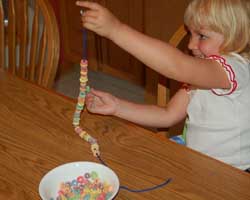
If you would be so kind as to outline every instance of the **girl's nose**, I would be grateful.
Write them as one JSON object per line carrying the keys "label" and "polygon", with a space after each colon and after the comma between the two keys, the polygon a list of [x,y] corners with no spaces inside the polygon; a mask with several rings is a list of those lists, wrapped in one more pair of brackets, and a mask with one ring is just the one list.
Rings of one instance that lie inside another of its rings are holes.
{"label": "girl's nose", "polygon": [[194,50],[198,48],[198,43],[197,39],[193,38],[195,37],[190,36],[189,42],[188,45],[188,49],[190,50]]}

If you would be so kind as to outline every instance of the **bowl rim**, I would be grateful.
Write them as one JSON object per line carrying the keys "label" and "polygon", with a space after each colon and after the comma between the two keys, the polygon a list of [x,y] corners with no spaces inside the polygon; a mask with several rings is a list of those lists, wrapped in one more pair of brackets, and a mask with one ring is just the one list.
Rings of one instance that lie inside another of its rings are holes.
{"label": "bowl rim", "polygon": [[116,180],[118,184],[117,189],[118,187],[117,191],[114,192],[112,199],[117,195],[119,191],[120,183],[118,175],[110,168],[107,166],[100,163],[88,161],[73,161],[75,162],[70,162],[59,165],[56,167],[50,170],[45,174],[42,177],[40,181],[38,189],[41,199],[42,199],[46,198],[42,195],[42,187],[43,183],[49,175],[53,173],[59,169],[66,166],[75,165],[79,164],[77,165],[91,164],[99,166],[104,168],[109,171],[114,175]]}

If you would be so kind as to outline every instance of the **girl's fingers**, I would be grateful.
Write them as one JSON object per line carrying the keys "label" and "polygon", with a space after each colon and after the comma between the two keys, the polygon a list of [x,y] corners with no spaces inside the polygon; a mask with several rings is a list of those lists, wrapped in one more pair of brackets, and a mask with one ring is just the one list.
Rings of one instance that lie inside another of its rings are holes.
{"label": "girl's fingers", "polygon": [[100,5],[94,2],[84,1],[76,1],[76,5],[79,6],[91,9],[92,10],[98,10],[102,7]]}
{"label": "girl's fingers", "polygon": [[91,17],[87,16],[88,17],[82,17],[82,22],[85,23],[89,23],[95,25],[93,24],[97,24],[96,18]]}
{"label": "girl's fingers", "polygon": [[96,29],[96,24],[85,22],[82,23],[82,24],[84,28],[85,28],[91,31],[95,31]]}
{"label": "girl's fingers", "polygon": [[95,113],[95,111],[94,104],[92,103],[88,104],[87,107],[88,111],[91,111],[89,112]]}
{"label": "girl's fingers", "polygon": [[86,10],[88,11],[83,11],[82,17],[90,17],[97,18],[99,14],[99,12],[90,10]]}
{"label": "girl's fingers", "polygon": [[98,100],[100,98],[96,96],[92,91],[94,89],[90,89],[92,90],[87,94],[86,99],[86,103],[89,102],[90,102],[90,103]]}
{"label": "girl's fingers", "polygon": [[91,93],[98,97],[102,98],[103,97],[108,93],[104,92],[101,91],[97,90],[96,90],[92,88],[91,91]]}
{"label": "girl's fingers", "polygon": [[86,99],[86,103],[93,101],[94,96],[89,94],[87,94]]}
{"label": "girl's fingers", "polygon": [[86,99],[86,105],[88,110],[92,110],[90,109],[93,108],[94,103],[95,105],[94,99],[95,101],[95,98],[92,94],[91,96],[87,96]]}

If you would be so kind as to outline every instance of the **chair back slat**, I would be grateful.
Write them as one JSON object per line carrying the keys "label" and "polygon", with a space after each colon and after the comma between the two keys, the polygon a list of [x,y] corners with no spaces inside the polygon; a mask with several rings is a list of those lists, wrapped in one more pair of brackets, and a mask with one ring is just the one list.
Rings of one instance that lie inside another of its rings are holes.
{"label": "chair back slat", "polygon": [[35,0],[31,1],[29,0],[0,0],[0,67],[22,78],[33,82],[48,88],[52,87],[55,79],[58,66],[59,56],[59,50],[60,44],[58,26],[55,14],[50,2],[50,0]]}
{"label": "chair back slat", "polygon": [[40,42],[39,57],[38,63],[37,66],[37,80],[38,84],[42,84],[42,79],[44,75],[44,66],[46,65],[46,61],[45,57],[46,53],[47,35],[47,32],[46,27],[44,27],[42,37]]}
{"label": "chair back slat", "polygon": [[170,38],[169,43],[170,44],[174,46],[175,47],[177,47],[187,34],[187,30],[186,30],[184,25],[181,25],[172,37]]}
{"label": "chair back slat", "polygon": [[7,28],[8,36],[7,40],[8,48],[9,61],[8,64],[8,69],[12,74],[16,74],[16,19],[15,4],[14,0],[9,0],[8,3],[8,30]]}
{"label": "chair back slat", "polygon": [[35,79],[35,75],[36,61],[38,48],[39,28],[39,24],[38,26],[39,20],[39,8],[37,2],[35,3],[34,14],[32,27],[31,38],[31,44],[30,55],[29,72],[29,80],[34,81]]}
{"label": "chair back slat", "polygon": [[[54,18],[55,18],[54,13],[51,12],[44,16],[45,23],[47,21],[51,21],[51,26],[47,26],[46,33],[47,31],[47,36],[46,55],[48,55],[46,59],[46,65],[49,66],[44,69],[42,84],[41,85],[45,86],[49,86],[51,87],[53,83],[53,79],[51,79],[51,75],[56,75],[56,69],[58,68],[52,67],[58,62],[59,58],[59,49],[60,45],[58,28],[55,29],[56,26],[57,28],[57,22],[54,20],[50,20]],[[41,8],[41,9],[45,9],[44,6],[46,4],[40,4]],[[47,5],[49,1],[48,0],[44,0],[44,1]]]}
{"label": "chair back slat", "polygon": [[19,76],[23,78],[26,78],[27,68],[27,58],[28,34],[28,5],[27,0],[21,0],[23,1],[19,1],[19,8],[20,8],[18,24],[22,25],[20,27],[19,25],[18,32],[19,37],[20,43],[19,41],[20,47],[19,52],[20,57],[19,66]]}
{"label": "chair back slat", "polygon": [[4,42],[5,44],[4,39],[4,14],[2,1],[0,1],[0,68],[4,68],[5,59],[4,52]]}

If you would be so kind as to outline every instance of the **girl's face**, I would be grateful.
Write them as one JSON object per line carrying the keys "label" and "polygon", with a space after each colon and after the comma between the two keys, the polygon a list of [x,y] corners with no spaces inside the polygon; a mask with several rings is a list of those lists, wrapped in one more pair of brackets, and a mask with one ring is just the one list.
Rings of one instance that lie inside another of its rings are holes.
{"label": "girl's face", "polygon": [[189,30],[191,35],[190,38],[189,42],[188,47],[192,52],[195,57],[203,58],[207,58],[208,56],[215,55],[219,55],[220,49],[221,46],[224,40],[224,36],[221,34],[210,30],[205,28],[202,28],[198,30],[188,27]]}

